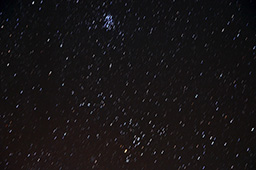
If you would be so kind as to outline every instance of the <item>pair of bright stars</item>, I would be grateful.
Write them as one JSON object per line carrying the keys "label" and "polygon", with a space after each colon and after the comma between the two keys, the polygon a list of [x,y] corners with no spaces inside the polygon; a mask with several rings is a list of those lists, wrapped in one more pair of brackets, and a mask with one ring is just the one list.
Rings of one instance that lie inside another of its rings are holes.
{"label": "pair of bright stars", "polygon": [[104,23],[103,28],[104,28],[108,31],[114,29],[115,29],[115,27],[113,17],[113,16],[109,14],[107,15],[106,15],[104,19]]}

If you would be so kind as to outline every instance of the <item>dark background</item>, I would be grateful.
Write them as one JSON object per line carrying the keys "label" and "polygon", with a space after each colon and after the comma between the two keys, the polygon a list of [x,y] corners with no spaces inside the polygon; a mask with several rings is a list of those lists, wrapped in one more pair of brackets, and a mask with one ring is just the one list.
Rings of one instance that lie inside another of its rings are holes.
{"label": "dark background", "polygon": [[[0,125],[0,168],[9,170],[28,169],[40,169],[45,170],[54,169],[155,169],[217,169],[221,170],[234,169],[256,169],[256,87],[255,83],[256,65],[256,8],[255,1],[214,0],[130,1],[99,1],[71,0],[1,1],[0,22]],[[112,17],[112,21],[105,20],[107,15]],[[106,24],[113,25],[108,30]]]}

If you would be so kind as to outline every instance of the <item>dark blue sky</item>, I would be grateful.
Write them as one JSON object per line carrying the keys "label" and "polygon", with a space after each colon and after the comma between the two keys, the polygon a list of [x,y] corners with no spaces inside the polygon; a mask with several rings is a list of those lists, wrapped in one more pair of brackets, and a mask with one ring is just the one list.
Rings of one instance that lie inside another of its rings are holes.
{"label": "dark blue sky", "polygon": [[255,169],[256,155],[256,96],[255,80],[256,68],[256,7],[253,1],[226,0],[218,1],[202,0],[180,1],[120,1],[45,0],[31,1],[1,1],[0,22],[0,90],[1,97],[0,106],[0,145],[1,149],[0,166],[7,170],[26,169],[72,169],[169,169],[209,170],[218,169]]}

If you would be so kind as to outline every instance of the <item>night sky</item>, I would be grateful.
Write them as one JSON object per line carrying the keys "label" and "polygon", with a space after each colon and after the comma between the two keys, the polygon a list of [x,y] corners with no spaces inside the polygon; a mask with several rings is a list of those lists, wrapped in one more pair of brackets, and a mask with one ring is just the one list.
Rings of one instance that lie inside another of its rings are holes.
{"label": "night sky", "polygon": [[174,170],[179,169],[200,170],[256,169],[256,5],[255,1],[245,0],[171,0],[167,1],[123,0],[104,1],[68,0],[5,0],[0,3],[0,142],[0,169],[11,170],[80,170],[95,169],[104,170],[133,169]]}

